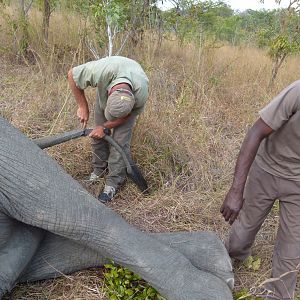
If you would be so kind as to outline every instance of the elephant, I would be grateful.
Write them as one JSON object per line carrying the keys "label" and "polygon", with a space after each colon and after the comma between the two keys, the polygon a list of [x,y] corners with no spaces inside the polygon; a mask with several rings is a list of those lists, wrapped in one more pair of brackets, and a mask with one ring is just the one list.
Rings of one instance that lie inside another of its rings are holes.
{"label": "elephant", "polygon": [[34,143],[6,120],[0,117],[0,283],[0,299],[19,282],[28,282],[52,278],[90,267],[101,266],[111,260],[117,264],[128,268],[139,275],[161,293],[167,300],[232,300],[233,276],[231,262],[223,243],[213,232],[181,232],[156,234],[143,232],[128,223],[114,211],[100,202],[86,191],[80,184],[69,175],[49,156]]}

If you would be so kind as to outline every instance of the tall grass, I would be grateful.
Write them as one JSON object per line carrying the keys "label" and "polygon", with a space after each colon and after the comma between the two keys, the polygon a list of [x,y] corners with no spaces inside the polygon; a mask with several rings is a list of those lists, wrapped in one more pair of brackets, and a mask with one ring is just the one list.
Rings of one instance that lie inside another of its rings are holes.
{"label": "tall grass", "polygon": [[[143,41],[136,48],[129,44],[122,54],[137,60],[141,63],[150,79],[150,96],[145,112],[139,119],[135,129],[132,148],[133,156],[143,170],[151,186],[151,195],[143,198],[130,182],[122,188],[116,200],[110,206],[121,214],[131,223],[146,231],[213,230],[223,239],[229,229],[219,214],[219,208],[229,187],[237,154],[242,140],[248,128],[258,117],[258,111],[282,88],[299,77],[299,57],[291,57],[285,64],[279,74],[274,90],[268,91],[267,87],[271,72],[271,63],[263,50],[225,46],[214,48],[204,45],[201,49],[189,43],[182,48],[176,40],[164,40],[160,46],[154,33],[146,33]],[[14,61],[15,53],[14,36],[6,19],[1,20],[0,42],[2,51],[0,57],[0,113],[30,137],[38,137],[80,126],[75,117],[76,106],[65,79],[69,68],[93,58],[81,39],[85,24],[78,17],[64,12],[54,13],[51,18],[49,43],[46,47],[41,36],[41,17],[39,12],[33,10],[30,15],[30,48],[35,58],[35,64],[19,64]],[[82,273],[59,280],[38,284],[21,286],[15,290],[12,299],[43,299],[42,293],[47,290],[47,299],[105,299],[100,282],[94,278],[100,271]],[[262,260],[261,270],[255,272],[240,266],[236,268],[236,289],[255,288],[270,275],[271,257],[277,223],[277,214],[273,211],[258,235],[254,251]],[[90,172],[91,149],[87,138],[52,148],[49,152],[64,168],[83,184],[82,178]],[[87,93],[91,107],[93,107],[95,90],[89,89]],[[86,186],[92,194],[97,194],[102,186]],[[82,296],[81,289],[88,289],[88,296]],[[6,13],[13,18],[12,10],[7,8]]]}

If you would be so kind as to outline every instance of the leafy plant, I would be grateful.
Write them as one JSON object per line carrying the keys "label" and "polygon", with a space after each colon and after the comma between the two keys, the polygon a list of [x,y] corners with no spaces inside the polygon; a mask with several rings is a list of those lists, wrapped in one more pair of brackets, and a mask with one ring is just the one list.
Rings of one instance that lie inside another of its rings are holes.
{"label": "leafy plant", "polygon": [[259,257],[255,257],[251,256],[244,262],[244,266],[248,269],[250,269],[254,271],[258,271],[260,269],[261,263],[261,259]]}
{"label": "leafy plant", "polygon": [[244,289],[240,291],[236,293],[235,292],[234,299],[235,300],[251,300],[253,299],[251,295],[247,289]]}
{"label": "leafy plant", "polygon": [[264,299],[260,297],[256,297],[251,294],[247,289],[244,289],[234,294],[234,300],[262,300]]}
{"label": "leafy plant", "polygon": [[108,295],[110,300],[165,300],[156,290],[147,283],[138,275],[126,268],[120,267],[115,266],[113,262],[110,264],[106,264],[105,266],[107,270],[104,275],[105,279],[105,283],[106,291]]}

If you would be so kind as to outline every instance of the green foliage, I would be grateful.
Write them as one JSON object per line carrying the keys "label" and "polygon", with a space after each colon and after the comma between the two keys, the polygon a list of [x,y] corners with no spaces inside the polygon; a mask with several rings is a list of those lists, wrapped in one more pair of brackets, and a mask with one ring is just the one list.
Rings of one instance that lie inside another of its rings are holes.
{"label": "green foliage", "polygon": [[66,0],[60,5],[63,7],[67,10],[70,10],[78,13],[85,17],[88,17],[90,12],[90,1],[80,0]]}
{"label": "green foliage", "polygon": [[[59,5],[60,1],[61,0],[50,0],[49,2],[51,10],[55,10],[53,9],[55,8]],[[36,5],[38,9],[43,10],[44,4],[44,0],[35,0],[35,5]]]}
{"label": "green foliage", "polygon": [[261,265],[261,259],[259,257],[253,256],[255,257],[251,256],[243,263],[246,268],[254,271],[258,271],[260,269]]}
{"label": "green foliage", "polygon": [[247,289],[244,289],[234,294],[234,300],[262,300],[264,299],[260,297],[256,297],[251,294]]}
{"label": "green foliage", "polygon": [[[225,3],[221,1],[216,2],[208,1],[189,1],[179,1],[177,7],[163,13],[165,25],[169,30],[174,30],[181,43],[203,39],[204,35],[210,38],[215,38],[222,29],[225,22],[233,16],[233,10]],[[228,22],[226,30],[228,31],[228,25],[231,22]],[[232,25],[234,29],[235,24]]]}
{"label": "green foliage", "polygon": [[198,41],[199,37],[209,39],[214,39],[228,42],[234,45],[241,44],[247,44],[256,45],[262,48],[267,48],[272,58],[280,56],[284,50],[286,55],[300,51],[297,43],[300,39],[299,26],[299,15],[297,11],[285,9],[275,10],[262,10],[258,11],[249,9],[244,12],[234,12],[227,4],[222,1],[215,2],[209,1],[186,1],[177,1],[178,6],[163,13],[164,24],[167,29],[175,32],[181,42]]}
{"label": "green foliage", "polygon": [[274,32],[272,30],[264,28],[261,28],[257,33],[257,44],[259,48],[265,48],[269,46],[270,42],[270,41],[273,37],[274,36]]}
{"label": "green foliage", "polygon": [[13,16],[12,16],[4,11],[5,6],[5,2],[4,5],[2,2],[3,8],[3,13],[1,14],[4,18],[9,26],[10,30],[8,34],[12,36],[14,40],[14,42],[17,46],[17,49],[15,49],[17,53],[18,58],[23,57],[21,58],[26,58],[28,48],[29,44],[29,35],[30,25],[27,14],[26,13],[25,8],[26,0],[23,7],[20,4],[18,12]]}
{"label": "green foliage", "polygon": [[142,280],[140,276],[125,268],[120,267],[116,267],[113,263],[107,264],[105,266],[107,270],[105,274],[104,273],[106,290],[110,300],[165,300],[153,287],[149,286],[146,282]]}
{"label": "green foliage", "polygon": [[280,203],[278,199],[274,202],[272,209],[272,212],[276,214],[278,214],[280,210]]}
{"label": "green foliage", "polygon": [[[192,42],[202,47],[204,45],[219,46],[220,42],[235,45],[254,45],[267,50],[270,57],[278,69],[286,56],[300,52],[299,42],[300,38],[300,20],[298,11],[290,8],[273,10],[262,10],[258,11],[249,9],[243,12],[234,11],[225,1],[175,0],[173,8],[163,11],[158,8],[158,4],[162,0],[91,0],[87,1],[81,0],[49,0],[52,12],[54,8],[70,10],[82,16],[85,21],[85,27],[83,31],[84,41],[92,42],[92,46],[98,51],[110,42],[115,48],[123,46],[123,41],[129,38],[135,45],[143,39],[143,35],[148,29],[159,32],[160,37],[172,37],[176,36],[180,44]],[[27,48],[26,41],[26,30],[23,39],[20,52]],[[45,0],[34,0],[35,5],[41,9]],[[111,30],[110,41],[107,32],[108,24]],[[22,26],[20,24],[19,28],[21,33]],[[2,1],[2,3],[10,1]]]}
{"label": "green foliage", "polygon": [[281,56],[299,52],[300,48],[300,45],[298,41],[293,41],[286,35],[279,35],[270,41],[270,44],[268,54],[269,54],[271,58],[281,57]]}
{"label": "green foliage", "polygon": [[253,298],[252,296],[247,289],[243,289],[243,290],[236,293],[235,292],[234,299],[235,300],[252,300]]}
{"label": "green foliage", "polygon": [[127,19],[128,15],[128,2],[126,1],[127,2],[120,0],[110,0],[106,1],[93,1],[90,7],[94,20],[102,22],[107,21],[111,24],[118,27],[119,29],[123,28]]}

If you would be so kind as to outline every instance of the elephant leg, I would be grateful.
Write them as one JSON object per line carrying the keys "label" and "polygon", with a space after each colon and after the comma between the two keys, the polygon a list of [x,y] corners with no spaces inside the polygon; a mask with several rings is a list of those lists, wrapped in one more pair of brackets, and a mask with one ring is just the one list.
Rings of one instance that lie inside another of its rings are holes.
{"label": "elephant leg", "polygon": [[26,268],[34,255],[43,237],[43,231],[21,223],[8,217],[0,212],[0,229],[1,227],[0,236],[0,299],[5,293],[10,291],[18,281],[18,278]]}
{"label": "elephant leg", "polygon": [[[103,257],[113,259],[116,263],[129,268],[140,275],[147,281],[161,292],[167,299],[186,300],[199,300],[214,299],[223,300],[232,299],[230,290],[225,282],[218,277],[210,273],[202,271],[194,267],[190,261],[183,255],[153,238],[136,230],[125,223],[117,225],[106,220],[110,229],[106,228],[104,224],[99,225],[100,231],[97,226],[99,218],[103,217],[102,215],[92,216],[90,211],[87,215],[91,217],[91,222],[86,225],[87,219],[81,222],[75,214],[72,218],[78,228],[68,225],[70,231],[64,229],[47,226],[49,230],[75,241],[86,247],[90,247],[99,254],[103,253]],[[89,230],[96,230],[98,233],[94,241],[93,234]],[[40,226],[46,223],[48,224],[47,220],[43,220]],[[98,212],[97,207],[93,207],[93,212]],[[35,213],[28,219],[33,220]],[[62,217],[59,222],[64,222]],[[176,288],[176,283],[181,286]]]}
{"label": "elephant leg", "polygon": [[28,282],[53,278],[59,277],[66,274],[70,274],[77,271],[93,267],[103,266],[104,264],[109,263],[109,259],[106,258],[98,253],[98,252],[71,240],[65,238],[48,232],[39,249],[19,280],[19,282]]}
{"label": "elephant leg", "polygon": [[0,190],[6,197],[1,205],[10,216],[22,222],[48,231],[74,241],[97,252],[105,257],[110,258],[120,265],[127,267],[142,277],[168,299],[177,300],[232,300],[232,294],[226,283],[218,277],[210,273],[199,270],[182,254],[130,225],[118,215],[107,207],[101,204],[85,190],[54,161],[22,134],[6,122],[0,118]]}
{"label": "elephant leg", "polygon": [[[80,270],[92,267],[101,266],[109,262],[109,260],[90,249],[72,241],[59,236],[48,233],[45,238],[39,249],[28,267],[20,279],[20,282],[31,281],[53,278]],[[233,288],[233,274],[230,259],[224,246],[218,237],[213,232],[179,232],[177,233],[170,233],[150,234],[155,238],[174,249],[178,251],[188,258],[195,267],[203,271],[207,271],[220,278],[227,283],[230,288]]]}
{"label": "elephant leg", "polygon": [[215,233],[211,232],[174,232],[172,233],[166,233],[152,234],[156,239],[181,253],[190,260],[191,263],[200,270],[208,272],[220,278],[227,283],[228,286],[232,289],[234,285],[234,278],[231,261],[225,246]]}

